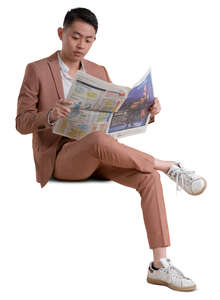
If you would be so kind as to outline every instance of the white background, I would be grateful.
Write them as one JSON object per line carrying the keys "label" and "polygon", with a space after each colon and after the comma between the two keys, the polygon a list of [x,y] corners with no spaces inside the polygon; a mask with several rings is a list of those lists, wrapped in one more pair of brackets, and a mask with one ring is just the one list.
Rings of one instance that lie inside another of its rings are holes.
{"label": "white background", "polygon": [[202,195],[193,197],[183,191],[176,196],[176,186],[165,174],[161,173],[171,238],[171,246],[167,248],[167,255],[179,269],[196,282],[198,290],[187,294],[188,299],[200,299],[219,294],[219,200],[219,88],[220,60],[219,31],[220,25],[218,1],[138,0],[130,2],[120,1],[8,1],[1,10],[1,165],[0,236],[0,296],[1,300],[14,299],[54,299],[97,299],[145,299],[163,297],[169,295],[169,299],[184,297],[185,293],[174,291],[165,287],[151,285],[146,282],[147,268],[153,257],[149,247],[140,205],[141,198],[137,191],[112,181],[59,182],[51,181],[42,189],[35,179],[35,169],[32,152],[31,135],[21,135],[15,128],[17,100],[26,65],[30,62],[49,56],[62,47],[56,31],[62,25],[65,14],[69,9],[80,6],[91,9],[97,16],[99,23],[97,38],[86,58],[106,67],[113,83],[132,87],[151,66],[155,94],[161,102],[162,110],[146,133],[121,139],[121,142],[164,160],[180,160],[188,168],[195,170],[207,179],[208,187]]}

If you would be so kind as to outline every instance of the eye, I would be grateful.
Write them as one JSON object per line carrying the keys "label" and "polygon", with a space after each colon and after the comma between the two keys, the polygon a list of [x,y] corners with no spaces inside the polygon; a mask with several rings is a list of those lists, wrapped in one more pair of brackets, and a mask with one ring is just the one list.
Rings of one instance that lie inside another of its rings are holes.
{"label": "eye", "polygon": [[88,43],[91,43],[91,41],[89,40],[85,41]]}
{"label": "eye", "polygon": [[75,40],[78,40],[78,38],[76,37],[71,37]]}

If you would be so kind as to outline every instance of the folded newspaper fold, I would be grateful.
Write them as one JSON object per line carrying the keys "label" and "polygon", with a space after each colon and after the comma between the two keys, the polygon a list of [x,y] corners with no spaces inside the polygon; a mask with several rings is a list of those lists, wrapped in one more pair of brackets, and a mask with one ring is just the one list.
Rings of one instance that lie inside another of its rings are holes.
{"label": "folded newspaper fold", "polygon": [[58,119],[53,128],[53,133],[54,133],[78,140],[94,131],[103,131],[107,134],[113,136],[114,138],[118,138],[145,132],[150,118],[149,108],[153,103],[154,99],[152,82],[150,69],[137,84],[132,89],[127,87],[117,85],[101,80],[82,71],[77,71],[73,80],[72,85],[66,98],[72,102],[72,104],[67,106],[72,110],[66,117]]}

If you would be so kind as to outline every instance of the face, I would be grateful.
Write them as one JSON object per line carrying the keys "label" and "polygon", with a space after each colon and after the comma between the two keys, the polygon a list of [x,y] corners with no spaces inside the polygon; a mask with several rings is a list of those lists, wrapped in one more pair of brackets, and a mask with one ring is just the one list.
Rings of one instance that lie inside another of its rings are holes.
{"label": "face", "polygon": [[80,20],[75,20],[70,27],[69,26],[65,32],[62,28],[58,28],[58,35],[60,39],[61,41],[62,39],[62,52],[68,60],[73,61],[79,61],[87,54],[96,38],[95,34],[95,30],[93,26]]}

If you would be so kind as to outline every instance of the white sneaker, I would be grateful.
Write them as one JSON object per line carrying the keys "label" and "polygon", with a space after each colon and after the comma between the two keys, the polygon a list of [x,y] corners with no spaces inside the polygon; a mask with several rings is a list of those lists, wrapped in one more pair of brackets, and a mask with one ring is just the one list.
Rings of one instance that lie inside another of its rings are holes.
{"label": "white sneaker", "polygon": [[191,291],[196,289],[196,284],[189,278],[185,277],[181,271],[172,265],[171,260],[167,258],[161,258],[160,260],[163,266],[159,269],[155,271],[152,267],[152,261],[150,264],[148,270],[147,282],[153,284],[159,285],[163,285],[175,290],[182,291]]}
{"label": "white sneaker", "polygon": [[180,188],[182,188],[188,193],[192,195],[198,195],[202,193],[205,189],[207,185],[207,184],[206,180],[202,177],[198,175],[195,174],[195,171],[192,171],[184,168],[180,162],[177,162],[177,164],[173,164],[170,168],[167,174],[169,178],[176,182],[177,190],[177,191],[182,189]]}

